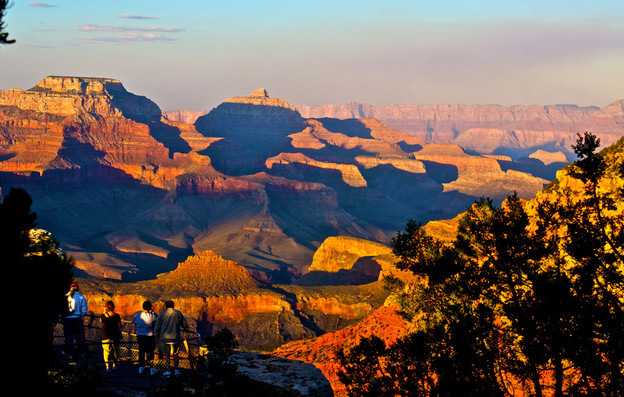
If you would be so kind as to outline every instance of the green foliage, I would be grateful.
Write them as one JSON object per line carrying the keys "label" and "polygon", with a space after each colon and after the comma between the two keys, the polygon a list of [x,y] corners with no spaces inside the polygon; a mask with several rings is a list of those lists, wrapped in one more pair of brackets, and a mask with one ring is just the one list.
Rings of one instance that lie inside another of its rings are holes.
{"label": "green foliage", "polygon": [[[350,351],[343,351],[339,356],[344,368],[340,377],[348,387],[350,395],[393,395],[392,386],[398,395],[434,396],[471,395],[542,395],[551,387],[555,396],[572,395],[618,395],[624,388],[624,262],[620,254],[624,241],[624,221],[616,204],[623,200],[619,190],[600,188],[610,177],[606,170],[620,170],[624,167],[609,165],[604,154],[595,153],[600,141],[592,134],[579,135],[574,149],[580,159],[567,170],[585,186],[581,192],[564,191],[558,184],[534,202],[535,210],[529,215],[525,204],[515,195],[509,197],[501,208],[495,208],[491,200],[481,199],[469,208],[460,222],[455,242],[445,244],[433,239],[415,221],[409,221],[404,232],[398,233],[391,241],[400,268],[411,271],[427,282],[409,286],[395,279],[388,280],[388,286],[397,288],[398,299],[407,318],[413,319],[416,331],[395,345],[387,347],[378,339],[366,339]],[[422,384],[406,384],[405,379],[410,374]]]}

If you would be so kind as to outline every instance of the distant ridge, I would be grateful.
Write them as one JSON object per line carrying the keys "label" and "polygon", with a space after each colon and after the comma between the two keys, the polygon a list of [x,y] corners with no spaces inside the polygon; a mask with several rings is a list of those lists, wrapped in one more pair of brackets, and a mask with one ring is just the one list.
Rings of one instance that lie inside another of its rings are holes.
{"label": "distant ridge", "polygon": [[422,139],[427,143],[457,143],[467,150],[481,154],[498,154],[509,155],[514,159],[530,155],[534,151],[540,149],[555,152],[560,151],[566,154],[570,161],[572,153],[570,147],[574,141],[576,132],[591,131],[601,137],[604,145],[612,144],[624,134],[623,101],[617,101],[603,109],[593,106],[562,105],[532,106],[519,105],[513,106],[489,105],[388,105],[381,107],[351,102],[341,105],[323,105],[314,107],[303,105],[296,106],[297,110],[306,118],[361,118],[372,117],[392,128],[407,132]]}

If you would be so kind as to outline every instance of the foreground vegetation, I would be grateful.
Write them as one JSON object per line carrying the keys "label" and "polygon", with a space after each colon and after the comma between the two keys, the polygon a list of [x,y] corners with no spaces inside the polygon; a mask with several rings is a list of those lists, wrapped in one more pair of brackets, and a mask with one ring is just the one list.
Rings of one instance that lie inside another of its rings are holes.
{"label": "foreground vegetation", "polygon": [[67,304],[66,293],[71,282],[73,265],[71,259],[66,257],[60,249],[57,242],[45,230],[35,229],[36,214],[31,211],[32,200],[24,190],[13,188],[8,195],[3,195],[0,205],[0,246],[6,290],[12,291],[13,296],[11,302],[16,304],[7,315],[6,322],[9,327],[6,356],[10,365],[6,387],[10,390],[28,390],[49,389],[48,373],[54,361],[52,343],[54,325],[65,311]]}
{"label": "foreground vegetation", "polygon": [[339,355],[343,369],[340,376],[351,396],[451,396],[461,391],[462,396],[565,395],[617,396],[624,390],[624,230],[622,190],[622,140],[612,148],[596,153],[600,141],[591,132],[579,136],[574,148],[579,160],[565,169],[566,176],[527,204],[514,195],[497,208],[487,199],[481,199],[468,209],[460,222],[456,238],[450,243],[443,243],[428,235],[418,223],[412,221],[390,242],[399,260],[398,266],[420,277],[421,282],[408,284],[398,279],[389,279],[387,283],[394,288],[404,314],[413,323],[414,331],[393,346],[387,346],[376,336],[362,340],[359,345]]}

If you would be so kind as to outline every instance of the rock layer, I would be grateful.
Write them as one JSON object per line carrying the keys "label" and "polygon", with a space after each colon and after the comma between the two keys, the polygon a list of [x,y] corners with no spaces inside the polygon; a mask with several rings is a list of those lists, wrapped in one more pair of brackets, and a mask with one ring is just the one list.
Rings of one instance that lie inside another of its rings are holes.
{"label": "rock layer", "polygon": [[[119,80],[50,76],[28,91],[14,90],[0,93],[0,180],[4,189],[14,185],[25,187],[33,196],[42,225],[54,233],[76,259],[80,274],[129,280],[147,279],[171,270],[191,253],[210,250],[247,268],[252,276],[265,281],[289,283],[307,273],[315,250],[327,237],[343,235],[384,243],[411,218],[425,221],[456,216],[482,194],[500,201],[515,190],[524,198],[539,190],[546,180],[539,178],[555,171],[532,157],[518,162],[505,155],[476,155],[454,144],[428,144],[422,139],[390,127],[374,118],[340,120],[333,118],[305,119],[291,103],[269,96],[266,89],[258,89],[250,95],[231,98],[195,121],[194,125],[162,118],[160,109],[149,99],[127,92]],[[359,284],[373,280],[384,265],[374,257],[360,259],[352,269],[334,275],[333,283]],[[606,124],[620,113],[616,104],[602,112]],[[464,118],[479,121],[480,117],[463,108]],[[569,108],[570,118],[576,120],[574,108]],[[550,109],[553,116],[564,110]]]}
{"label": "rock layer", "polygon": [[342,105],[325,105],[314,107],[301,105],[296,108],[305,117],[319,118],[324,117],[347,119],[372,117],[395,129],[407,132],[422,139],[428,143],[456,143],[471,151],[483,154],[497,153],[511,155],[515,158],[526,156],[535,150],[542,149],[553,151],[563,151],[570,159],[573,154],[569,144],[574,143],[577,132],[592,131],[600,136],[604,145],[613,144],[624,132],[623,101],[617,101],[603,109],[596,107],[581,107],[574,105],[526,106],[472,105],[388,105],[380,108],[369,105],[352,102]]}

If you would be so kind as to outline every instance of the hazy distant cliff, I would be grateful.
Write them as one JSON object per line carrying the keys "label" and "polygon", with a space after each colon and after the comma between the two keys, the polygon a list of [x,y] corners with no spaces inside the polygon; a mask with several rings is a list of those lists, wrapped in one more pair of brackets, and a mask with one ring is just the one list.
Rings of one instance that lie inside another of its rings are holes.
{"label": "hazy distant cliff", "polygon": [[574,142],[576,132],[590,130],[598,134],[603,140],[604,145],[611,144],[624,134],[624,122],[622,118],[622,100],[602,109],[595,107],[581,107],[573,105],[527,106],[473,105],[390,105],[379,108],[369,105],[352,102],[342,105],[325,105],[314,107],[301,105],[296,108],[305,117],[359,118],[370,117],[375,118],[392,128],[408,132],[423,139],[426,143],[456,143],[468,150],[483,154],[506,154],[515,157],[527,156],[534,151],[540,149],[570,153],[570,144]]}

